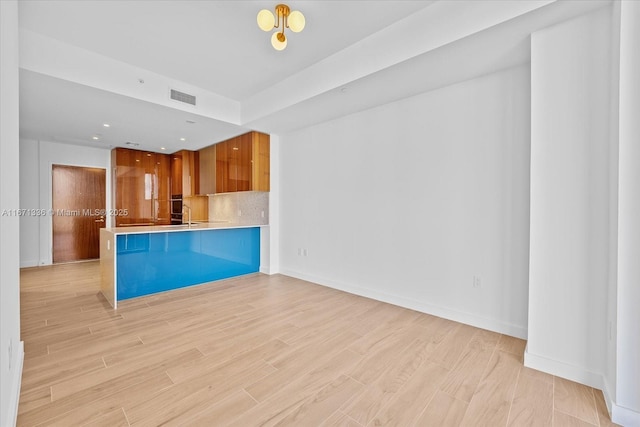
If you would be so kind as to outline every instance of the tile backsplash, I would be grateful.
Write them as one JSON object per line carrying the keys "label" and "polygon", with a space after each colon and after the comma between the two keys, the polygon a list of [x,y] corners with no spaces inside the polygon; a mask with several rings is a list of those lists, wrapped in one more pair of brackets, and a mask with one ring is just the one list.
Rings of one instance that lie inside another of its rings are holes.
{"label": "tile backsplash", "polygon": [[209,221],[228,221],[229,223],[243,225],[268,225],[269,221],[269,192],[247,191],[242,192],[228,193],[222,193],[209,195]]}

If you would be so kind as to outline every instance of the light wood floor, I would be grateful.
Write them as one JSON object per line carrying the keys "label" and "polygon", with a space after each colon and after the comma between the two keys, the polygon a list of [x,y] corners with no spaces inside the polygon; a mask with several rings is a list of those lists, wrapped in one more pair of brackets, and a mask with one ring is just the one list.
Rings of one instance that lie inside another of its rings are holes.
{"label": "light wood floor", "polygon": [[176,425],[199,426],[230,425],[243,427],[258,425],[336,426],[401,425],[568,426],[611,425],[600,391],[523,367],[524,341],[282,276],[253,275],[126,301],[114,312],[99,293],[99,264],[92,262],[22,270],[22,334],[26,350],[18,424],[22,426],[143,426]]}

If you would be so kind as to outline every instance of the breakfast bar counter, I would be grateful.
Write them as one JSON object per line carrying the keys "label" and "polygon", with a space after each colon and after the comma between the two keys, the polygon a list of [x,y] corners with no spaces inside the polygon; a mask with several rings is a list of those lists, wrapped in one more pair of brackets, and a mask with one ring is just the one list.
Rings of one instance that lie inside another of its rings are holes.
{"label": "breakfast bar counter", "polygon": [[101,291],[112,306],[116,309],[118,301],[241,275],[258,272],[260,268],[260,228],[265,226],[238,225],[214,222],[162,226],[137,226],[106,228],[101,230],[100,241]]}

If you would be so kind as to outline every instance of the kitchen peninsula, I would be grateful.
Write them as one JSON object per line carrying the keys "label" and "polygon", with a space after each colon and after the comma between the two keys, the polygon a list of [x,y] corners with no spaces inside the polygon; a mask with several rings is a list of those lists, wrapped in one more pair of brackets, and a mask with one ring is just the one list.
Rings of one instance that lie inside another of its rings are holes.
{"label": "kitchen peninsula", "polygon": [[100,245],[101,291],[112,306],[116,309],[118,301],[241,275],[258,272],[260,268],[261,248],[261,230],[264,226],[231,224],[222,222],[204,223],[163,226],[136,226],[105,228],[101,230]]}

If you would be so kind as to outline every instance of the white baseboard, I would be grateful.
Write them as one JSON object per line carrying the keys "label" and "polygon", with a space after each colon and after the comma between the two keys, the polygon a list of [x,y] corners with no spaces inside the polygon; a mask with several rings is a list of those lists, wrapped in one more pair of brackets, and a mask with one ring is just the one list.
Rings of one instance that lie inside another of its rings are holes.
{"label": "white baseboard", "polygon": [[524,356],[524,366],[531,368],[573,381],[590,386],[597,389],[602,390],[605,402],[611,418],[613,422],[625,426],[640,426],[640,413],[636,411],[617,405],[612,399],[608,383],[602,374],[592,372],[577,366],[550,359],[530,353],[527,345]]}
{"label": "white baseboard", "polygon": [[20,264],[20,268],[38,267],[38,261],[36,260],[27,260],[25,261],[21,261]]}
{"label": "white baseboard", "polygon": [[640,413],[627,408],[622,407],[612,403],[611,417],[613,422],[620,425],[625,426],[640,426]]}
{"label": "white baseboard", "polygon": [[523,339],[527,339],[527,329],[521,326],[515,325],[497,320],[459,311],[445,307],[434,305],[397,295],[389,294],[349,284],[341,283],[328,279],[313,276],[290,270],[283,269],[279,272],[281,274],[357,295],[369,298],[440,317],[484,329],[519,338]]}
{"label": "white baseboard", "polygon": [[14,373],[11,382],[11,394],[8,410],[6,424],[2,425],[11,426],[15,426],[17,423],[18,408],[21,385],[24,357],[24,342],[20,340],[18,347],[18,351],[16,351],[14,359],[11,363],[15,365]]}
{"label": "white baseboard", "polygon": [[602,374],[593,372],[581,367],[569,364],[530,353],[527,345],[524,355],[524,366],[579,383],[602,390],[606,387]]}
{"label": "white baseboard", "polygon": [[607,409],[612,421],[617,424],[630,427],[633,426],[640,426],[640,412],[636,411],[617,405],[613,400],[610,392],[611,386],[606,377],[604,379],[604,386],[602,389]]}
{"label": "white baseboard", "polygon": [[269,267],[260,267],[260,272],[269,275],[273,275],[280,274],[278,267],[271,266]]}

